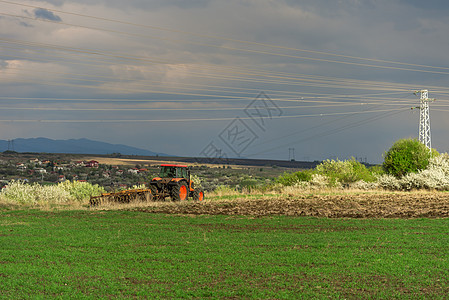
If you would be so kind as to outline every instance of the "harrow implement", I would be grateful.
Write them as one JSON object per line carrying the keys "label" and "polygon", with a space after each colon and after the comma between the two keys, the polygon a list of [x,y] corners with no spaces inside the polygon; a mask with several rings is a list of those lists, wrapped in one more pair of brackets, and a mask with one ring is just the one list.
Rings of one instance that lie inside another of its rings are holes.
{"label": "harrow implement", "polygon": [[90,198],[90,206],[96,206],[101,205],[107,203],[122,203],[143,202],[147,202],[152,201],[153,195],[150,189],[135,189],[131,190],[126,190],[118,192],[110,193],[104,193],[99,196],[95,196]]}

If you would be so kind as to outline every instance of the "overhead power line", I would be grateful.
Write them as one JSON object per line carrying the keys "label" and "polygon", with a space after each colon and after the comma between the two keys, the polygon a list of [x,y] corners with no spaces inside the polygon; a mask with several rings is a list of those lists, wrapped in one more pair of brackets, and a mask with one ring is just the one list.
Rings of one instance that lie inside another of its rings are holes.
{"label": "overhead power line", "polygon": [[[84,119],[78,119],[74,120],[66,119],[67,120],[59,119],[20,119],[22,120],[14,119],[0,119],[0,122],[35,123],[35,122],[48,123],[133,123],[174,122],[189,122],[212,121],[227,121],[234,120],[236,117],[223,117],[219,118],[187,118],[165,119],[90,119],[92,120]],[[383,110],[359,111],[346,112],[322,113],[309,114],[291,115],[273,116],[270,118],[275,119],[299,118],[310,117],[315,117],[332,116],[350,114],[361,114],[381,112],[389,112],[396,111],[402,109],[385,109]],[[246,120],[253,119],[250,117],[242,117],[239,119]]]}
{"label": "overhead power line", "polygon": [[[345,115],[341,117],[342,118],[326,121],[328,122],[322,122],[318,124],[308,128],[302,128],[293,132],[288,133],[271,139],[265,140],[255,146],[260,149],[262,145],[282,140],[287,138],[291,139],[293,136],[297,136],[306,133],[308,133],[318,128],[344,120],[353,115]],[[383,117],[381,116],[386,116],[390,115],[390,112],[384,112],[379,116],[374,116],[360,121],[352,122],[349,126],[353,125],[356,127],[375,120]],[[409,97],[413,94],[409,93],[408,94],[396,99],[395,104],[402,106],[400,107],[408,110],[409,106],[404,106],[404,98]],[[369,103],[376,106],[370,108],[366,108],[365,111],[375,108],[379,108],[386,105],[392,104],[391,100],[386,100],[386,101],[382,103],[377,102],[375,103]],[[329,132],[338,132],[342,128],[346,128],[348,125],[341,127],[336,127],[332,128]],[[296,144],[305,140],[303,139],[298,140],[296,138],[294,141],[290,141],[288,145]],[[313,137],[317,137],[322,136],[319,134],[314,134]],[[398,112],[393,111],[391,114],[395,114]],[[413,100],[407,100],[408,104]],[[280,148],[285,147],[283,144]],[[307,141],[310,138],[306,138]]]}
{"label": "overhead power line", "polygon": [[[310,50],[269,44],[223,37],[215,35],[202,34],[195,32],[167,28],[159,26],[146,25],[125,21],[101,17],[78,13],[64,11],[55,9],[8,1],[0,0],[0,2],[9,4],[38,9],[44,9],[53,12],[104,21],[145,28],[181,34],[206,38],[222,40],[234,42],[242,44],[266,47],[275,49],[301,52],[324,55],[356,60],[367,61],[399,65],[417,67],[437,69],[445,70],[449,70],[449,67],[443,67],[427,65],[407,63],[395,61],[360,57],[327,52],[314,50]],[[256,51],[252,50],[235,48],[203,44],[208,46],[241,51]],[[352,63],[340,61],[323,60],[321,61],[340,63],[358,64],[359,63]],[[381,66],[364,64],[360,64],[361,66],[379,67],[383,67]],[[276,55],[276,54],[264,51],[264,54],[269,54]],[[416,70],[403,68],[403,70],[410,71],[414,71]],[[315,59],[313,58],[299,57],[303,59]],[[46,21],[48,20],[35,19],[41,21]],[[70,25],[73,26],[82,26],[80,25]]]}
{"label": "overhead power line", "polygon": [[[219,76],[207,74],[202,74],[203,76],[208,78],[216,76],[217,79],[236,80],[248,80],[254,82],[266,82],[278,84],[287,84],[296,85],[295,81],[302,80],[314,81],[313,78],[322,80],[326,79],[325,77],[321,76],[294,74],[282,75],[282,73],[274,74],[271,72],[260,70],[242,70],[238,67],[221,66],[204,64],[197,64],[190,66],[192,67],[209,70],[229,72],[232,77],[226,77],[226,75],[221,75]],[[0,38],[0,42],[4,42],[40,48],[64,51],[71,53],[95,55],[117,59],[129,62],[147,63],[152,64],[175,65],[187,65],[178,62],[174,62],[151,59],[150,58],[125,54],[81,48],[70,47],[45,43],[32,42],[10,39]],[[276,80],[273,80],[262,79],[264,80],[234,76],[237,75],[244,75],[265,77]],[[328,80],[345,81],[346,79],[333,78]],[[358,84],[356,80],[352,80],[354,85]],[[335,85],[331,87],[339,88],[339,85]],[[313,79],[303,78],[308,77]],[[279,79],[285,81],[278,81]]]}
{"label": "overhead power line", "polygon": [[[224,100],[219,98],[195,99],[174,99],[170,98],[162,99],[142,99],[120,98],[65,98],[59,97],[55,98],[47,97],[16,97],[0,96],[0,100],[13,100],[15,101],[20,100],[37,102],[41,101],[76,102],[141,102],[150,103],[154,102],[159,103],[180,103],[187,102],[191,103],[214,102]],[[408,103],[414,103],[411,101],[406,101],[401,98],[382,98],[383,101],[369,102],[343,102],[340,100],[351,100],[355,97],[359,100],[378,100],[377,98],[360,95],[332,95],[334,96],[311,97],[307,97],[299,101],[297,98],[270,98],[271,101],[280,102],[304,103],[299,107],[313,107],[304,104],[307,103],[311,103],[315,104],[319,103],[324,104],[339,104],[352,105],[356,104],[363,105],[377,104],[390,105],[399,105],[405,102]],[[226,102],[248,100],[246,99],[226,99]],[[440,104],[439,106],[449,106]],[[328,100],[320,100],[322,99],[330,99]]]}
{"label": "overhead power line", "polygon": [[[189,90],[196,90],[218,92],[222,92],[244,94],[249,94],[253,95],[255,91],[260,93],[260,89],[250,88],[244,88],[223,86],[203,84],[193,83],[186,83],[180,82],[176,84],[181,88]],[[63,72],[59,72],[47,70],[45,74],[50,74],[63,75],[64,77],[59,76],[58,79],[68,79],[78,81],[86,81],[103,83],[109,81],[98,80],[95,78],[109,79],[117,81],[117,77],[111,76],[98,75],[74,73]],[[268,92],[272,95],[276,95],[281,94],[285,96],[298,97],[304,93],[290,92],[279,90],[264,89],[264,92]],[[148,86],[148,83],[161,85],[168,83],[164,81],[156,80],[151,79],[149,83],[146,79],[144,83],[138,84],[138,86]],[[21,67],[8,67],[8,70],[19,70],[29,72],[42,72],[40,68],[35,70]],[[337,86],[325,84],[324,81],[322,85],[317,79],[316,81],[318,85],[328,87],[330,86],[335,87]],[[130,79],[119,79],[120,82],[133,82],[136,80]],[[191,88],[190,86],[206,87],[204,88]],[[398,93],[399,92],[389,92],[381,94],[387,94]],[[65,77],[67,76],[75,76],[73,77]],[[341,83],[338,87],[342,87]],[[214,88],[212,89],[204,89],[206,88]],[[312,85],[316,87],[316,84]],[[330,96],[334,98],[334,95]],[[359,96],[363,97],[364,95]]]}
{"label": "overhead power line", "polygon": [[[395,110],[389,110],[385,111],[381,114],[364,120],[360,120],[349,124],[326,131],[322,133],[310,135],[310,136],[297,140],[288,142],[281,145],[277,146],[251,154],[244,155],[247,157],[254,157],[262,154],[266,154],[274,151],[275,150],[280,149],[297,144],[331,135],[337,133],[350,129],[352,129],[371,122],[391,116],[407,111],[411,108],[407,107],[403,107]],[[302,134],[306,131],[301,131]],[[293,133],[289,136],[294,135]],[[327,123],[334,122],[331,121]]]}
{"label": "overhead power line", "polygon": [[[198,73],[193,72],[189,70],[189,75],[212,79],[211,78],[226,80],[242,80],[252,82],[263,82],[275,84],[300,85],[305,86],[294,81],[300,80],[314,82],[321,82],[319,86],[323,86],[323,80],[334,81],[340,83],[337,85],[327,85],[327,87],[337,88],[341,87],[341,83],[350,83],[354,86],[366,85],[365,89],[374,89],[373,86],[383,85],[380,89],[385,90],[389,85],[391,90],[394,84],[384,82],[368,81],[330,77],[312,75],[298,74],[293,74],[282,72],[272,72],[260,70],[248,70],[244,72],[237,67],[219,67],[215,65],[194,65],[193,67],[204,67],[213,70],[220,70],[246,76],[259,76],[271,78],[275,78],[277,80],[257,79],[253,77],[248,77],[236,76],[230,77],[222,75]],[[49,44],[35,43],[31,44],[27,42],[15,40],[6,40],[2,41],[42,48],[57,49],[71,52],[74,51],[79,54],[90,54],[103,55],[106,57],[125,59],[128,61],[137,60],[141,65],[142,61],[153,64],[158,63],[176,65],[176,62],[162,61],[141,57],[129,56],[121,54],[88,49],[74,48],[70,48],[62,46]],[[417,88],[413,85],[403,85],[402,91],[406,91]],[[444,87],[431,87],[434,89],[448,89]],[[144,70],[144,72],[154,72],[154,70]],[[53,55],[51,61],[55,61]],[[63,62],[67,63],[66,57]],[[92,62],[87,65],[92,65]],[[291,81],[284,81],[286,80],[293,80]],[[309,86],[313,86],[311,83]]]}
{"label": "overhead power line", "polygon": [[[355,88],[360,89],[373,90],[377,89],[382,90],[388,90],[387,87],[380,86],[380,84],[388,84],[388,83],[377,82],[371,81],[372,86],[376,86],[376,84],[379,84],[379,88],[368,87],[369,82],[365,82],[361,81],[360,83],[367,86],[357,86],[357,81],[351,80],[342,79],[334,78],[326,78],[325,76],[323,80],[334,80],[340,84],[328,84],[324,82],[315,84],[307,84],[295,82],[283,82],[264,80],[253,79],[249,79],[249,81],[258,82],[269,82],[279,84],[279,83],[292,85],[325,87],[334,88],[344,88],[349,86],[341,84],[348,81],[348,85],[352,81],[354,85],[351,86],[354,90]],[[392,89],[391,87],[390,90],[402,92],[409,90],[405,88],[400,89],[396,88]],[[321,80],[319,76],[311,76],[311,78],[318,78],[314,81],[320,82]],[[244,78],[237,77],[239,78],[233,78],[235,80],[247,80]],[[91,76],[89,75],[83,75],[86,76]],[[295,78],[296,80],[300,79]],[[266,76],[268,75],[263,75]],[[308,75],[303,75],[306,76]]]}
{"label": "overhead power line", "polygon": [[[316,61],[330,63],[342,64],[366,67],[387,69],[394,70],[408,71],[417,72],[424,72],[428,73],[449,75],[449,72],[436,71],[416,69],[380,65],[343,61],[334,60],[322,58],[318,58],[294,55],[289,54],[275,53],[261,50],[247,49],[238,48],[227,46],[217,45],[188,41],[184,40],[183,43],[189,43],[202,46],[211,47],[235,51],[238,51],[251,53],[269,55],[298,59]],[[97,28],[90,26],[86,26],[67,23],[59,21],[46,20],[37,18],[33,18],[24,16],[14,15],[4,13],[0,13],[0,15],[3,15],[21,18],[30,19],[37,21],[46,22],[62,25],[72,26],[96,30],[104,31],[112,33],[124,34],[136,37],[143,37],[168,41],[175,42],[182,42],[167,38],[154,37],[146,35],[128,33],[119,31]],[[449,68],[441,68],[445,69],[449,70]],[[439,68],[438,66],[433,68]]]}
{"label": "overhead power line", "polygon": [[[314,85],[316,86],[334,88],[339,88],[339,86],[325,85],[323,83],[319,83],[319,85]],[[98,55],[105,54],[98,51],[94,53],[91,51],[83,52],[89,54],[94,54]],[[23,4],[6,1],[0,1],[1,2],[17,5],[21,5]],[[66,12],[48,9],[44,8],[50,11],[55,11],[57,12],[71,14],[70,12]],[[91,18],[95,18],[97,17],[79,14],[74,14],[76,15],[83,16]],[[151,61],[151,63],[168,63],[170,62],[156,61]],[[65,24],[71,26],[77,26],[86,27],[86,26],[74,24]],[[28,5],[23,5],[35,8],[41,8],[43,7]],[[111,21],[118,21],[116,20],[102,18],[98,18],[101,19]],[[32,18],[31,19],[39,21],[48,21],[40,19]],[[257,44],[274,47],[273,45],[264,44],[256,43]],[[425,65],[410,64],[406,65],[421,66]],[[130,57],[125,57],[122,54],[121,57],[122,58],[130,59]],[[338,56],[351,57],[338,54],[335,55]],[[314,51],[315,52],[324,54],[325,52]],[[64,22],[55,22],[59,24],[64,24]],[[98,30],[102,30],[101,28],[92,28]],[[291,84],[286,82],[282,82],[282,84]],[[23,16],[14,15],[14,17],[21,17]],[[127,32],[121,32],[119,33],[127,34]],[[234,40],[234,41],[245,42],[245,41]],[[132,24],[136,26],[139,26],[139,24]],[[281,46],[280,46],[277,48],[286,48]],[[302,49],[295,49],[299,51],[302,51]],[[280,78],[278,74],[276,78]],[[285,79],[292,79],[290,78],[282,78]],[[274,83],[281,83],[279,82],[271,82]],[[110,31],[117,32],[117,31],[110,30]],[[249,43],[254,44],[253,41]],[[292,50],[295,48],[288,48]],[[352,57],[355,58],[362,59],[357,57]],[[446,68],[439,68],[442,69],[448,69]],[[137,59],[134,56],[133,59]],[[426,67],[432,67],[431,65]],[[265,73],[263,76],[267,76]],[[301,80],[307,80],[302,78]],[[128,22],[122,22],[122,23],[126,23]],[[330,54],[329,52],[325,54]],[[311,84],[310,86],[315,86]],[[58,49],[60,49],[60,45]],[[110,29],[103,29],[108,30]],[[30,17],[25,17],[28,18]],[[188,32],[183,32],[186,33]],[[311,79],[306,79],[309,80]],[[303,85],[305,84],[300,84]]]}
{"label": "overhead power line", "polygon": [[[14,107],[7,106],[0,106],[0,110],[20,110],[43,111],[214,111],[239,110],[243,110],[247,107],[228,107],[224,106],[218,107],[182,107],[178,108],[156,107],[119,107],[115,108],[107,107],[96,108],[90,107],[23,107],[14,106]],[[332,104],[306,105],[286,106],[278,106],[277,109],[289,110],[298,109],[320,108],[339,107],[343,107],[354,106],[354,103],[349,103],[335,102]],[[396,106],[403,106],[404,103],[386,103],[380,103],[381,105]],[[379,105],[379,103],[361,103],[364,105]],[[189,105],[192,106],[197,106],[195,105]]]}
{"label": "overhead power line", "polygon": [[[122,79],[118,79],[112,76],[95,75],[71,73],[50,71],[46,71],[46,74],[63,75],[58,77],[59,80],[83,81],[91,83],[106,84],[114,82],[125,83],[132,83],[134,87],[145,87],[154,86],[161,88],[169,82],[155,80],[144,80]],[[250,88],[237,88],[222,86],[202,84],[181,83],[177,83],[178,87],[178,90],[203,91],[208,92],[226,93],[237,94],[241,96],[245,94],[254,95],[254,91],[260,92],[260,89]],[[346,87],[350,87],[355,90],[357,89],[362,90],[374,90],[374,88],[353,86],[322,83],[296,83],[295,85],[311,87],[316,87],[337,88],[342,89]],[[274,96],[283,95],[283,97],[302,97],[303,94],[299,92],[289,92],[269,89],[267,90],[264,89],[265,92],[269,92]],[[42,73],[40,69],[35,70],[26,68],[16,67],[10,67],[9,70],[16,70],[15,74],[22,74],[17,71],[36,72]],[[36,83],[41,82],[42,78],[36,78]],[[111,79],[111,81],[105,80],[106,79]],[[404,89],[399,92],[403,93]],[[9,72],[13,74],[15,72]]]}
{"label": "overhead power line", "polygon": [[[248,73],[244,73],[238,72],[238,74],[251,75],[273,78],[284,79],[283,81],[263,79],[259,79],[252,77],[235,76],[231,77],[220,75],[219,76],[215,75],[200,73],[195,74],[195,73],[189,70],[189,75],[197,76],[211,79],[212,78],[224,80],[235,80],[242,81],[289,85],[326,87],[333,88],[344,88],[349,87],[353,88],[357,86],[360,89],[373,90],[377,89],[382,90],[391,90],[401,92],[410,91],[408,90],[417,88],[413,85],[400,84],[401,88],[393,88],[393,86],[400,86],[396,84],[386,82],[370,81],[348,79],[313,75],[281,73],[277,72],[273,74],[286,74],[293,77],[289,77],[274,75],[270,75],[270,72],[263,72],[259,70],[252,70]],[[111,53],[105,53],[100,51],[85,49],[76,49],[81,52],[98,53],[105,55],[111,55]],[[303,83],[298,83],[297,80],[304,80],[319,83],[315,85],[311,84],[307,85]],[[173,62],[165,62],[149,60],[149,63],[159,63],[176,64]],[[35,43],[35,46],[44,48],[49,46],[46,44]],[[435,89],[448,89],[445,87],[431,87]],[[230,69],[238,69],[231,66],[228,71],[233,71]],[[339,84],[327,84],[332,81]],[[20,41],[10,41],[8,42],[20,43]],[[61,47],[57,45],[50,45],[51,47]],[[144,72],[149,72],[155,70],[144,70]],[[324,81],[330,81],[326,84]],[[63,62],[66,63],[66,58]],[[87,64],[92,66],[92,63]],[[65,50],[69,51],[71,48]],[[285,81],[286,80],[293,80],[291,81]],[[19,57],[16,54],[15,57]]]}

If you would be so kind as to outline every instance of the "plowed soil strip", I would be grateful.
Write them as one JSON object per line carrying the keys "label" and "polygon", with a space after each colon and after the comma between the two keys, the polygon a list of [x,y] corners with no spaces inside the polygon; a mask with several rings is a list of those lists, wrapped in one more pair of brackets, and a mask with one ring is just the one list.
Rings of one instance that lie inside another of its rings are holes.
{"label": "plowed soil strip", "polygon": [[240,200],[218,201],[209,201],[201,203],[190,202],[180,203],[166,203],[150,204],[146,207],[135,208],[136,210],[154,213],[177,214],[216,215],[237,215],[260,216],[278,215],[295,216],[306,216],[336,218],[420,218],[424,217],[439,218],[449,217],[449,193],[438,192],[428,193],[396,193],[374,194],[361,194],[297,196],[285,199]]}

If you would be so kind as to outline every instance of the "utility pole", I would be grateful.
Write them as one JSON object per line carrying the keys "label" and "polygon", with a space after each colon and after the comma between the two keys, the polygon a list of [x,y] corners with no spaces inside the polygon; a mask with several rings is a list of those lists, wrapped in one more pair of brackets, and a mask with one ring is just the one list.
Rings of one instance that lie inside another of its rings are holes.
{"label": "utility pole", "polygon": [[417,97],[419,92],[420,96],[420,106],[415,108],[419,108],[420,112],[419,129],[419,141],[429,148],[430,151],[431,147],[431,136],[430,121],[429,106],[429,102],[437,100],[435,99],[428,99],[428,90],[421,90],[414,93]]}
{"label": "utility pole", "polygon": [[289,148],[289,161],[295,161],[295,148]]}
{"label": "utility pole", "polygon": [[8,140],[8,151],[12,150],[13,152],[14,150],[14,140],[10,140],[12,139]]}

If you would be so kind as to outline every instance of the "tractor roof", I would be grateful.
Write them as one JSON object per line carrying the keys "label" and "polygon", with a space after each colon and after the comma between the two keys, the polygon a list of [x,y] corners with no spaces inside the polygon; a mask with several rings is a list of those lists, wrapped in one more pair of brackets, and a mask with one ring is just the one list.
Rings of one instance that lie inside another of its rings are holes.
{"label": "tractor roof", "polygon": [[185,168],[189,166],[185,165],[182,165],[172,164],[161,164],[161,166],[172,167],[181,167]]}

